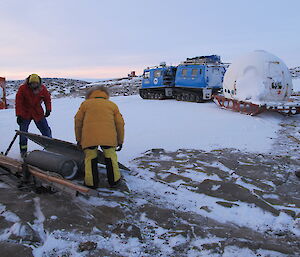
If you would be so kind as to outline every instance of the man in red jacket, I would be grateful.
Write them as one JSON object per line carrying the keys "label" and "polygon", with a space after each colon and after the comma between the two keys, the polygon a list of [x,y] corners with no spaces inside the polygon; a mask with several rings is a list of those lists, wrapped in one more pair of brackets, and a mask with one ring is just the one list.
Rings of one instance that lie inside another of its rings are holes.
{"label": "man in red jacket", "polygon": [[[28,132],[28,129],[31,122],[33,120],[40,131],[42,135],[52,137],[50,128],[47,122],[46,117],[50,116],[51,108],[51,97],[46,87],[42,84],[41,79],[37,74],[31,74],[25,81],[25,83],[20,86],[16,95],[16,110],[17,122],[20,127],[20,131]],[[20,135],[20,149],[21,157],[25,155],[27,151],[27,137]],[[43,101],[46,108],[45,114],[41,104]]]}

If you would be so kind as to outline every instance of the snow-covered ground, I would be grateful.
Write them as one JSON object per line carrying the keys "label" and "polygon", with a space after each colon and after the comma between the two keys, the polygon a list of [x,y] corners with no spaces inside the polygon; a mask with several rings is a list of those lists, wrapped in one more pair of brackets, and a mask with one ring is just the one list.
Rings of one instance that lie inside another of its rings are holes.
{"label": "snow-covered ground", "polygon": [[[268,152],[276,135],[282,116],[274,113],[264,113],[258,116],[254,117],[220,109],[212,102],[199,104],[195,103],[181,102],[173,100],[158,101],[152,100],[148,101],[142,99],[137,95],[132,96],[112,97],[111,100],[118,104],[119,108],[125,119],[125,141],[123,150],[119,155],[120,161],[126,163],[139,155],[149,149],[156,148],[162,148],[168,150],[176,150],[180,148],[210,150],[218,148],[236,148],[244,151],[257,152]],[[61,98],[53,100],[53,110],[48,120],[52,131],[53,137],[67,141],[74,142],[74,128],[73,119],[83,99],[81,98]],[[15,109],[1,111],[1,124],[0,133],[5,136],[1,141],[2,152],[13,137],[15,129],[18,129],[15,119]],[[10,154],[13,157],[18,157],[18,149],[16,143]],[[29,130],[33,133],[39,133],[33,122]],[[33,150],[36,146],[30,145],[29,149]]]}
{"label": "snow-covered ground", "polygon": [[[294,140],[298,139],[300,117],[287,118],[275,113],[263,113],[254,117],[221,109],[212,102],[198,104],[171,100],[144,100],[136,95],[114,97],[110,99],[117,103],[125,120],[125,141],[123,150],[118,153],[120,162],[130,167],[131,172],[123,174],[132,192],[126,193],[117,191],[113,192],[105,187],[105,171],[101,170],[101,181],[100,198],[92,197],[88,199],[81,197],[73,201],[64,202],[62,197],[41,196],[32,198],[30,194],[12,193],[9,197],[13,199],[14,195],[20,207],[3,197],[0,203],[0,219],[9,224],[7,229],[0,231],[0,243],[15,236],[24,245],[20,239],[25,237],[25,227],[29,226],[39,237],[38,243],[31,245],[33,256],[90,256],[87,251],[78,253],[78,244],[88,241],[97,242],[99,251],[105,256],[298,256],[292,254],[295,250],[300,234],[299,214],[300,210],[296,177],[291,176],[298,165],[297,151],[290,151],[290,147],[277,144],[282,134],[282,128],[290,127]],[[48,120],[55,138],[75,142],[73,122],[73,118],[83,99],[78,98],[53,99],[53,110]],[[0,110],[0,151],[5,151],[18,127],[16,123],[14,109]],[[8,156],[20,158],[16,142]],[[18,212],[27,209],[28,205],[33,207],[31,215]],[[29,142],[29,150],[33,150],[41,147]],[[8,192],[7,185],[0,183],[0,190]],[[30,132],[39,133],[32,122]],[[277,156],[279,152],[286,156]]]}

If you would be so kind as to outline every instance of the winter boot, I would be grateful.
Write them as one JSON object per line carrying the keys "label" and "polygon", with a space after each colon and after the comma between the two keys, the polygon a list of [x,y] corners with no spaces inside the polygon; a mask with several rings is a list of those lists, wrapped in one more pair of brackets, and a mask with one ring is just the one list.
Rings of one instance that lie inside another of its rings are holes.
{"label": "winter boot", "polygon": [[117,190],[123,191],[130,192],[130,190],[127,184],[125,178],[124,180],[123,175],[120,179],[113,184],[110,184],[110,188],[119,189]]}
{"label": "winter boot", "polygon": [[27,152],[26,150],[25,150],[21,150],[20,152],[21,158],[25,159],[23,158],[26,156]]}

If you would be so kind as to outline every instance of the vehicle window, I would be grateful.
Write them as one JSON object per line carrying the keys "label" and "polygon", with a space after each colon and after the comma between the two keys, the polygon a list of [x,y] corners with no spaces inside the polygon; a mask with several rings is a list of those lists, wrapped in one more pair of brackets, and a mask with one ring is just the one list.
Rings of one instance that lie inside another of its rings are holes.
{"label": "vehicle window", "polygon": [[181,75],[183,76],[187,76],[187,69],[182,69]]}
{"label": "vehicle window", "polygon": [[199,72],[200,76],[202,73],[202,69],[200,69],[200,74]]}
{"label": "vehicle window", "polygon": [[144,77],[145,79],[149,79],[150,77],[150,71],[146,71],[145,73],[144,71]]}
{"label": "vehicle window", "polygon": [[192,76],[197,76],[198,74],[198,69],[192,69]]}
{"label": "vehicle window", "polygon": [[154,73],[154,77],[157,78],[161,76],[161,70],[155,70]]}

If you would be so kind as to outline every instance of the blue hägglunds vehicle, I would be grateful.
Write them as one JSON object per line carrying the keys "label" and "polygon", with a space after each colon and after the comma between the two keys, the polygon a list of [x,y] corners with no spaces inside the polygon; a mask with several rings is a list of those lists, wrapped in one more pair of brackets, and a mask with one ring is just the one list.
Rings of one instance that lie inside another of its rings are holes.
{"label": "blue h\u00e4gglunds vehicle", "polygon": [[209,56],[204,56],[189,58],[177,66],[168,66],[164,63],[162,63],[158,66],[145,69],[143,74],[142,87],[140,90],[140,96],[145,99],[159,99],[174,98],[178,100],[196,102],[201,102],[204,100],[210,100],[213,94],[217,93],[222,88],[222,84],[225,71],[225,65],[220,61],[220,57],[216,55]]}
{"label": "blue h\u00e4gglunds vehicle", "polygon": [[175,85],[175,81],[176,71],[177,67],[173,66],[167,66],[164,62],[157,66],[145,69],[143,74],[142,87],[139,92],[141,97],[145,99],[157,99],[172,98],[172,91]]}

